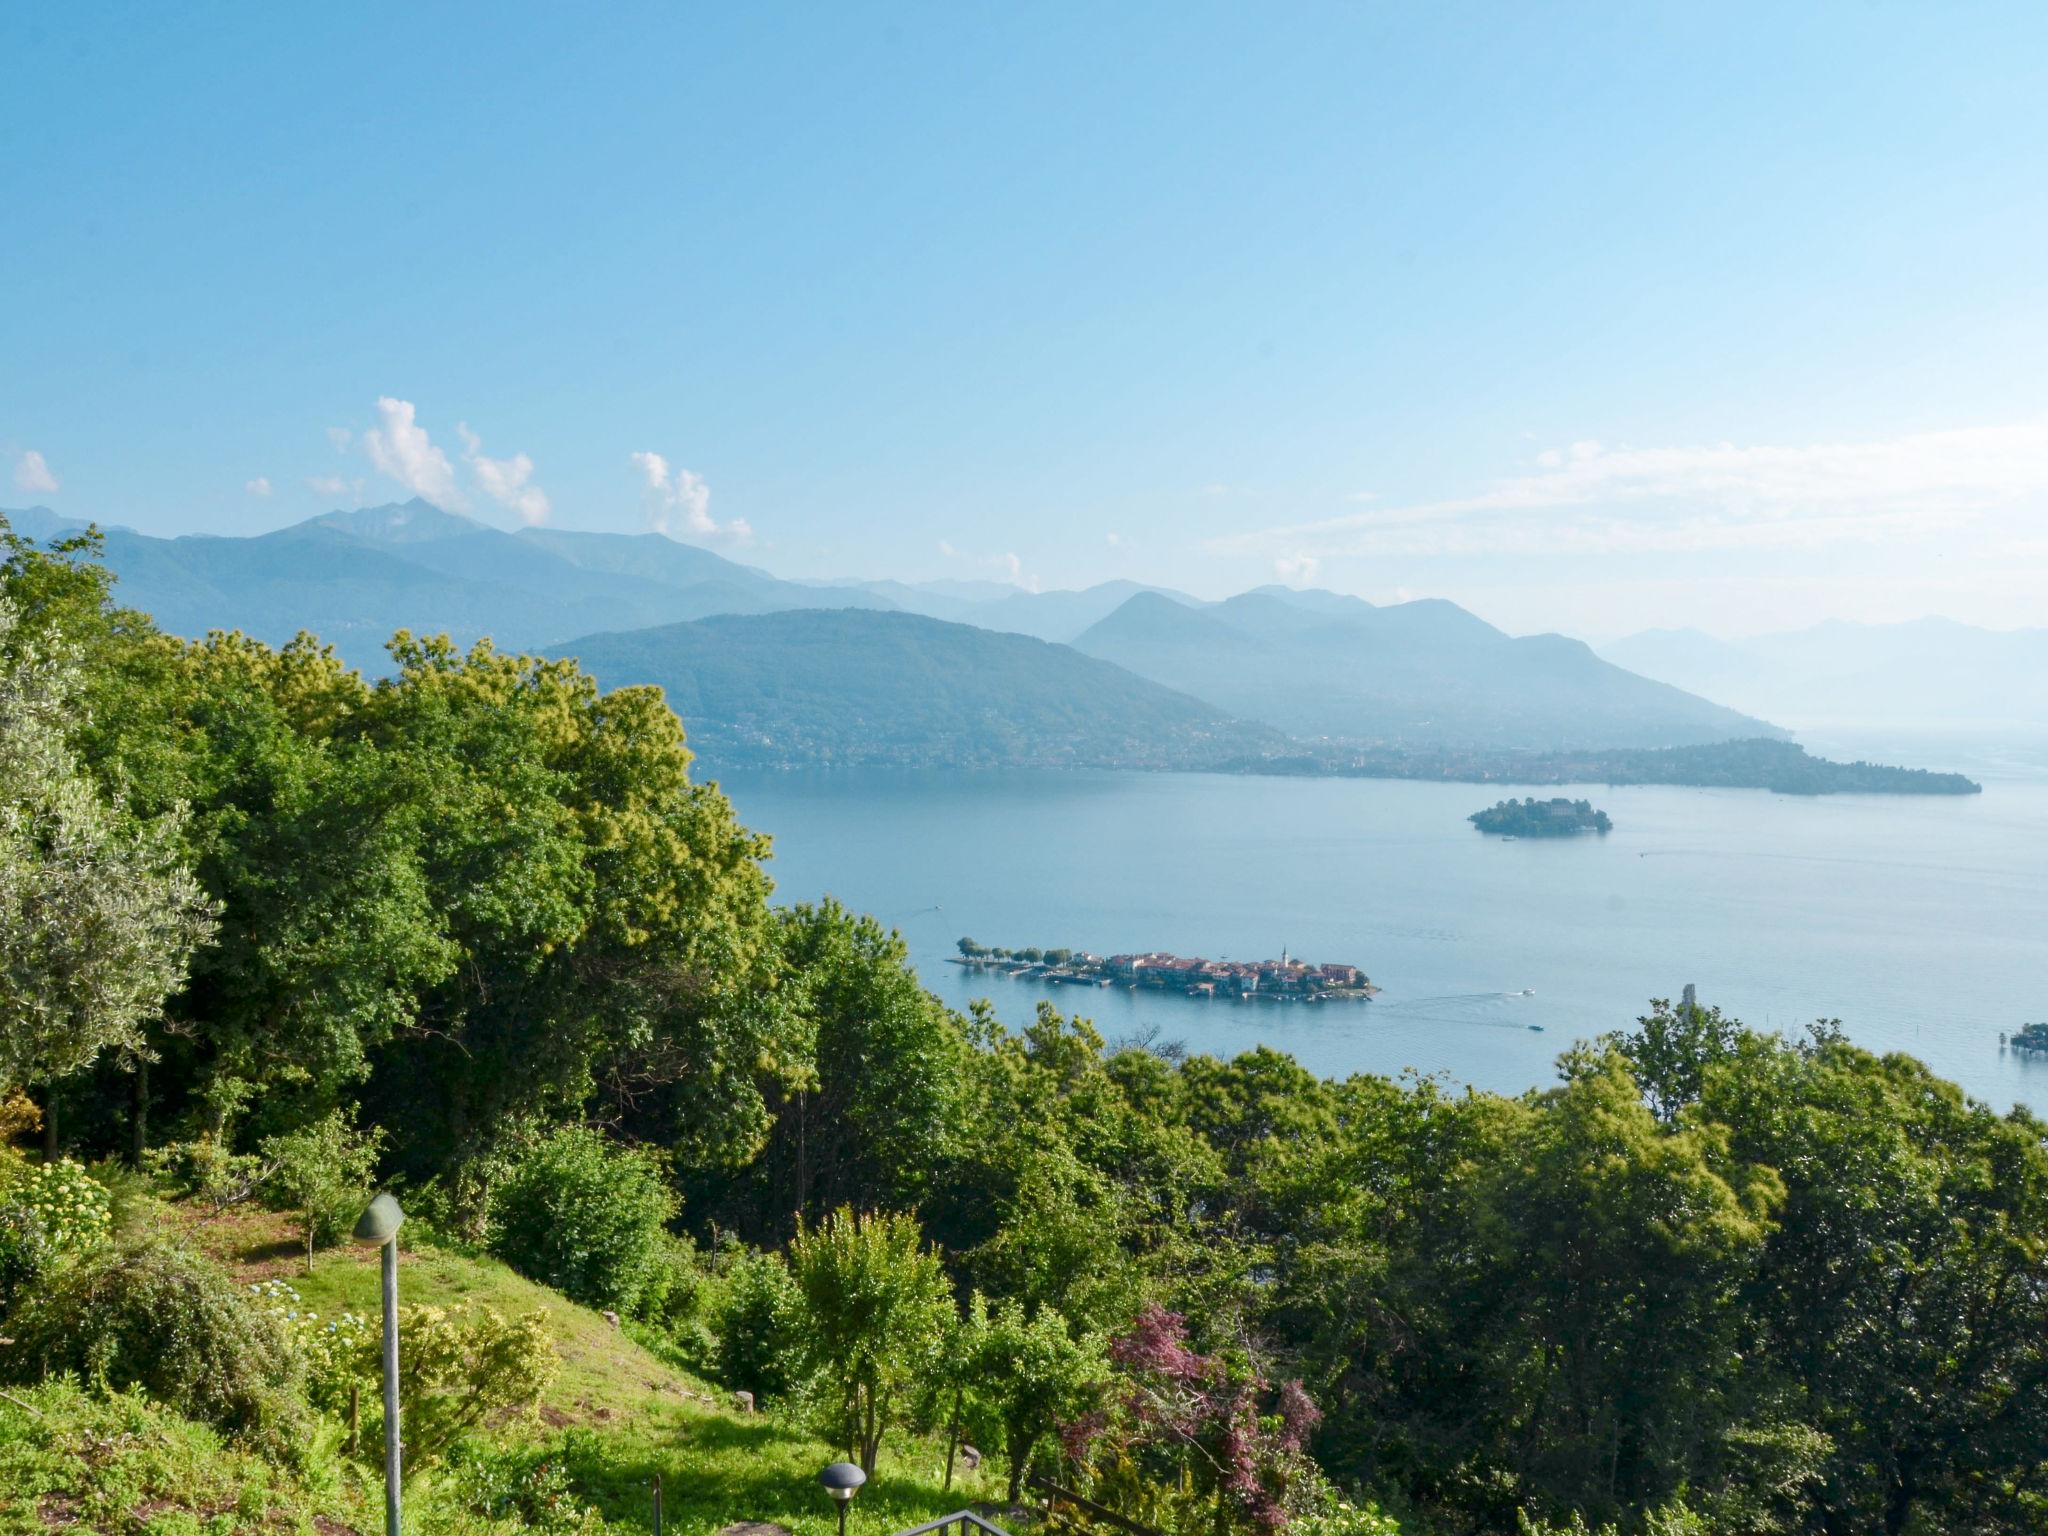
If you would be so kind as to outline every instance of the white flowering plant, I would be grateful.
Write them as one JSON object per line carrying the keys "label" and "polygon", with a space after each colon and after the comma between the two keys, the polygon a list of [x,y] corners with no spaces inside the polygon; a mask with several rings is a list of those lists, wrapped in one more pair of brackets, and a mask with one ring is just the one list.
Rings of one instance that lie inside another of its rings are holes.
{"label": "white flowering plant", "polygon": [[308,1395],[316,1407],[329,1412],[342,1412],[347,1406],[351,1385],[360,1382],[367,1370],[374,1367],[375,1335],[367,1318],[346,1308],[327,1317],[306,1305],[297,1289],[283,1280],[271,1279],[249,1285],[253,1302],[276,1316],[305,1364]]}

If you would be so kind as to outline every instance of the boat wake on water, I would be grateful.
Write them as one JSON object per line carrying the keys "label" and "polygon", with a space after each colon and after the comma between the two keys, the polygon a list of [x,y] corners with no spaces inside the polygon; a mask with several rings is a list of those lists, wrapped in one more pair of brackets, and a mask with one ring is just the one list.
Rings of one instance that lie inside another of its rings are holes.
{"label": "boat wake on water", "polygon": [[1396,1023],[1423,1022],[1472,1025],[1491,1028],[1537,1030],[1543,1028],[1510,1017],[1494,1016],[1495,1005],[1534,996],[1533,987],[1514,990],[1445,995],[1390,1001],[1375,1001],[1373,1012],[1376,1018],[1392,1014]]}

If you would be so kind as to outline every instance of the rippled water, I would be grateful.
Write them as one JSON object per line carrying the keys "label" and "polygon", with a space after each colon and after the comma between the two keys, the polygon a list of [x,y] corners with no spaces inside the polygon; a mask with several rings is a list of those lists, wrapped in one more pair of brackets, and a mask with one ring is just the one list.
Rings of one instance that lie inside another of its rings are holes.
{"label": "rippled water", "polygon": [[[725,777],[747,823],[775,835],[778,901],[831,894],[902,929],[924,982],[957,1007],[987,995],[1006,1019],[1021,1021],[1042,996],[1092,1017],[1112,1040],[1150,1030],[1217,1054],[1269,1042],[1322,1073],[1423,1071],[1509,1093],[1552,1080],[1554,1056],[1575,1038],[1627,1026],[1651,996],[1676,996],[1685,983],[1752,1025],[1794,1031],[1817,1017],[1837,1017],[1860,1044],[1909,1051],[2001,1109],[2018,1100],[2048,1111],[2048,1060],[2000,1051],[1998,1033],[2048,1015],[2048,756],[1949,753],[1938,760],[1989,776],[1985,795],[1960,799],[1847,796],[1800,800],[1753,791],[1579,788],[1615,818],[1605,839],[1505,842],[1476,833],[1463,818],[1501,792],[1469,785],[1191,775],[845,773]],[[1359,963],[1384,990],[1374,1002],[1314,1005],[1204,1001],[1116,989],[1053,988],[945,963],[962,934],[987,942],[1258,958],[1280,954]],[[1855,751],[1846,733],[1826,744]]]}

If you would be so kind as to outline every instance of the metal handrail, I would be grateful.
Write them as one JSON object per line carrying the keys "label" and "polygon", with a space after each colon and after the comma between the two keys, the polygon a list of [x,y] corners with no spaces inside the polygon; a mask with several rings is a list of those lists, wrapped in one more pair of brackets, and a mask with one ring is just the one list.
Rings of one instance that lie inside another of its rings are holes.
{"label": "metal handrail", "polygon": [[990,1536],[1011,1536],[1002,1528],[967,1509],[963,1509],[897,1533],[893,1536],[926,1536],[930,1533],[940,1532],[956,1525],[971,1526]]}

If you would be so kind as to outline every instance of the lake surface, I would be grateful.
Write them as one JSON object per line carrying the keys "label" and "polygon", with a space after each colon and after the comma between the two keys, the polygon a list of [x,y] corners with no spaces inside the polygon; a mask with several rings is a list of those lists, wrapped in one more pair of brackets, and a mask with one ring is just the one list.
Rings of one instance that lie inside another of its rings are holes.
{"label": "lake surface", "polygon": [[[1529,793],[1586,795],[1615,818],[1605,839],[1506,842],[1476,833],[1464,817],[1507,792],[1487,785],[1126,773],[830,773],[721,776],[746,823],[774,835],[778,902],[832,895],[901,929],[923,982],[956,1008],[986,995],[1010,1024],[1025,1022],[1041,997],[1091,1017],[1112,1041],[1151,1032],[1220,1055],[1266,1042],[1322,1074],[1425,1072],[1509,1094],[1554,1081],[1554,1057],[1575,1039],[1627,1027],[1651,997],[1677,997],[1685,984],[1753,1026],[1796,1032],[1816,1017],[1838,1017],[1859,1044],[1908,1051],[2001,1110],[2018,1101],[2048,1112],[2048,1060],[2000,1051],[1998,1033],[2048,1015],[2048,755],[1996,750],[1971,762],[1997,765],[1981,797],[1789,797],[1756,791],[1590,787]],[[1260,958],[1279,955],[1360,964],[1383,990],[1377,1000],[1316,1005],[1197,1000],[1117,988],[1049,987],[945,963],[962,934],[987,943]]]}

